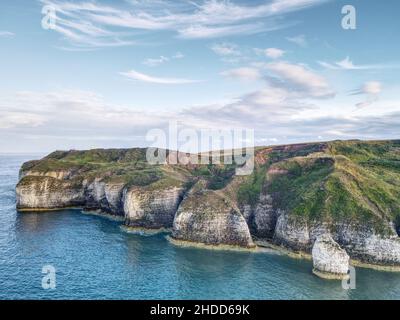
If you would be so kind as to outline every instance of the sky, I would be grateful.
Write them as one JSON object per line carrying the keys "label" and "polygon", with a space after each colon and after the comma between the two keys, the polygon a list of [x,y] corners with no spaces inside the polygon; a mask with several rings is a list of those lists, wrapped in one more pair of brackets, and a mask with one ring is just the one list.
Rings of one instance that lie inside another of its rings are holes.
{"label": "sky", "polygon": [[[183,128],[203,129],[240,128],[254,130],[256,145],[266,145],[344,139],[400,139],[400,20],[396,17],[400,9],[400,1],[356,0],[338,1],[330,0],[193,0],[171,1],[163,0],[77,1],[55,0],[1,0],[0,6],[0,153],[49,152],[53,150],[147,146],[146,135],[152,129],[166,129],[171,121]],[[355,9],[355,29],[344,29],[342,7],[351,4]]]}

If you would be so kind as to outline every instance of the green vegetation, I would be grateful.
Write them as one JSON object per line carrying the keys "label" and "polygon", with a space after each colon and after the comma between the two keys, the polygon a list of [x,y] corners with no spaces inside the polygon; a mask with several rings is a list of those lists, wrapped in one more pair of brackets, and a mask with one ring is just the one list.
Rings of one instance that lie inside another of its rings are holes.
{"label": "green vegetation", "polygon": [[304,218],[310,221],[323,221],[361,222],[366,223],[383,233],[388,231],[386,222],[393,221],[398,225],[400,213],[400,145],[399,141],[374,141],[370,142],[350,141],[335,141],[328,144],[324,153],[317,153],[304,157],[297,157],[279,162],[274,165],[285,173],[270,176],[267,182],[269,190],[273,193],[276,206],[285,209],[293,215]]}
{"label": "green vegetation", "polygon": [[208,165],[203,165],[198,167],[193,170],[193,175],[196,177],[201,177],[207,181],[207,188],[212,190],[216,190],[223,189],[231,180],[235,173],[236,165],[234,164],[220,165],[210,164]]}
{"label": "green vegetation", "polygon": [[272,196],[274,207],[286,210],[293,218],[297,217],[304,221],[349,222],[366,222],[382,232],[387,232],[386,227],[391,220],[396,226],[400,226],[400,140],[390,141],[372,141],[364,142],[355,140],[268,147],[257,147],[255,151],[255,169],[251,175],[243,177],[235,177],[236,164],[184,165],[149,165],[146,160],[146,149],[100,149],[85,151],[57,151],[38,161],[32,161],[25,163],[21,171],[68,173],[68,179],[77,183],[84,180],[99,179],[111,182],[123,183],[129,186],[137,186],[156,189],[181,186],[189,190],[199,180],[205,181],[200,188],[214,190],[219,196],[239,204],[249,204],[253,206],[257,203],[261,192],[266,192]]}
{"label": "green vegetation", "polygon": [[239,203],[244,204],[249,204],[253,206],[257,203],[258,199],[263,187],[266,175],[266,166],[260,168],[256,168],[247,180],[247,181],[240,186],[238,192],[238,199]]}

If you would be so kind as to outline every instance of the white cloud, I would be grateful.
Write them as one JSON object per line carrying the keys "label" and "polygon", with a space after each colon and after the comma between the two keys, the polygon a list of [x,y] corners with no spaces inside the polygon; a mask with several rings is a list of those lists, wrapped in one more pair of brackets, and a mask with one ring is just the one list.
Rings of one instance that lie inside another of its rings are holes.
{"label": "white cloud", "polygon": [[376,81],[371,81],[365,83],[362,88],[362,91],[367,94],[378,94],[381,92],[382,88],[382,86],[380,82]]}
{"label": "white cloud", "polygon": [[[13,96],[1,96],[2,102],[0,106],[1,121],[0,128],[9,127],[23,127],[29,130],[30,128],[47,126],[68,131],[68,126],[62,127],[58,127],[59,123],[69,124],[70,128],[74,128],[74,122],[78,125],[86,123],[87,127],[110,128],[118,128],[122,125],[140,125],[140,123],[149,123],[150,117],[145,120],[145,113],[122,106],[114,105],[106,103],[101,95],[91,92],[75,90],[67,90],[55,92],[45,92],[23,91],[15,93]],[[8,125],[4,125],[4,118],[9,120]]]}
{"label": "white cloud", "polygon": [[265,55],[270,58],[275,59],[282,57],[284,55],[285,51],[282,50],[277,48],[269,48],[265,49]]}
{"label": "white cloud", "polygon": [[335,70],[366,70],[374,69],[395,68],[399,68],[399,66],[393,65],[376,64],[366,65],[358,65],[354,64],[352,60],[348,56],[342,60],[333,63],[329,63],[324,61],[318,61],[319,64],[324,67],[328,69]]}
{"label": "white cloud", "polygon": [[115,46],[136,43],[136,38],[134,42],[126,31],[132,30],[153,31],[169,31],[182,38],[212,38],[242,34],[251,34],[279,29],[287,26],[280,18],[287,13],[302,10],[325,2],[328,0],[275,0],[258,4],[245,5],[239,4],[234,1],[222,0],[205,0],[200,2],[150,1],[131,1],[116,5],[105,1],[91,2],[72,2],[61,0],[41,0],[42,3],[51,5],[57,9],[57,18],[55,31],[61,34],[75,45],[99,46],[109,44]]}
{"label": "white cloud", "polygon": [[181,59],[185,57],[185,55],[180,52],[176,52],[172,57],[174,59]]}
{"label": "white cloud", "polygon": [[120,74],[130,79],[130,80],[134,80],[144,82],[158,84],[167,84],[171,85],[176,84],[187,84],[201,82],[198,80],[194,80],[179,78],[168,78],[158,77],[147,75],[143,73],[138,72],[134,70],[131,70],[127,72],[120,72]]}
{"label": "white cloud", "polygon": [[45,122],[45,118],[43,116],[26,112],[14,111],[15,112],[8,111],[4,111],[6,112],[0,110],[0,129],[8,129],[20,126],[33,127],[37,127],[41,125]]}
{"label": "white cloud", "polygon": [[309,69],[302,65],[298,64],[293,64],[283,61],[266,64],[266,68],[271,71],[278,76],[290,86],[298,89],[303,90],[308,93],[311,97],[320,98],[332,97],[336,94],[331,88],[327,82],[326,79]]}
{"label": "white cloud", "polygon": [[382,85],[380,82],[376,81],[367,81],[369,82],[365,82],[360,88],[355,90],[351,92],[352,95],[356,95],[365,94],[376,95],[382,92]]}
{"label": "white cloud", "polygon": [[1,31],[0,29],[0,37],[6,37],[10,38],[15,36],[16,35],[12,32],[6,31]]}
{"label": "white cloud", "polygon": [[344,60],[337,62],[336,63],[337,66],[343,69],[356,69],[361,67],[356,67],[350,59],[349,57],[346,57]]}
{"label": "white cloud", "polygon": [[[232,102],[193,107],[174,112],[144,110],[137,106],[118,105],[106,102],[105,98],[93,92],[79,91],[44,92],[19,92],[11,96],[0,95],[0,133],[3,138],[0,142],[0,151],[39,151],[43,152],[59,149],[83,149],[99,147],[134,147],[146,145],[145,136],[148,130],[155,128],[166,128],[168,121],[175,121],[194,129],[210,128],[214,129],[227,128],[249,128],[255,130],[256,140],[261,144],[301,142],[309,142],[319,136],[323,140],[358,138],[364,139],[397,138],[400,134],[400,112],[398,108],[389,109],[383,104],[375,107],[371,112],[351,113],[345,108],[336,108],[330,112],[326,105],[317,105],[307,102],[307,92],[294,90],[284,82],[267,82],[263,89],[238,97]],[[377,92],[377,86],[362,86],[366,92]],[[398,105],[398,101],[387,101],[386,106]],[[329,102],[320,99],[318,103]]]}
{"label": "white cloud", "polygon": [[211,49],[218,55],[223,56],[237,56],[241,55],[241,53],[237,45],[230,43],[219,43],[212,45]]}
{"label": "white cloud", "polygon": [[366,107],[372,104],[378,100],[378,95],[381,93],[382,89],[382,85],[380,82],[376,81],[370,81],[365,83],[364,83],[362,87],[352,92],[352,95],[366,95],[366,97],[365,101],[360,102],[355,105],[360,108]]}
{"label": "white cloud", "polygon": [[238,68],[225,71],[220,74],[226,77],[237,79],[248,81],[253,81],[258,80],[261,78],[261,74],[259,70],[255,68],[247,67],[241,67],[243,68]]}
{"label": "white cloud", "polygon": [[147,65],[152,67],[157,66],[166,62],[170,60],[169,58],[164,56],[160,56],[159,58],[149,58],[144,61],[143,60],[143,64]]}
{"label": "white cloud", "polygon": [[148,66],[153,67],[157,66],[175,59],[183,59],[184,57],[184,55],[180,52],[176,52],[175,54],[170,57],[162,56],[161,56],[157,58],[149,58],[143,61],[142,63]]}
{"label": "white cloud", "polygon": [[286,39],[291,42],[296,44],[302,47],[306,47],[308,45],[307,40],[305,36],[306,35],[300,35],[292,37],[287,37]]}

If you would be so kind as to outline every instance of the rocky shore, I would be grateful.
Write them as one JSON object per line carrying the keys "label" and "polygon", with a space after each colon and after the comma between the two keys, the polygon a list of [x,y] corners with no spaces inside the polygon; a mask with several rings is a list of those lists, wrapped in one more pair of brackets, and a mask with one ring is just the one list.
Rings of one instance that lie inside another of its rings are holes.
{"label": "rocky shore", "polygon": [[352,141],[294,145],[258,148],[255,153],[256,170],[249,176],[235,176],[231,167],[222,165],[165,165],[151,166],[145,162],[145,149],[100,150],[56,152],[38,161],[31,161],[23,165],[16,190],[18,211],[54,210],[73,207],[102,211],[123,218],[127,227],[148,230],[171,229],[171,239],[177,242],[200,244],[206,246],[229,246],[245,248],[255,248],[254,239],[260,239],[295,252],[304,252],[312,255],[315,275],[330,279],[346,277],[351,259],[378,266],[400,267],[400,239],[397,233],[400,213],[400,141],[363,142]]}

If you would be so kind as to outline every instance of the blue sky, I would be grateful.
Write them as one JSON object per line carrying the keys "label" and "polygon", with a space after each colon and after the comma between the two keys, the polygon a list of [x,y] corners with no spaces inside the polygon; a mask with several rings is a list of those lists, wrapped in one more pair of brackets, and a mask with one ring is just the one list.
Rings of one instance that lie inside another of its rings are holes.
{"label": "blue sky", "polygon": [[[151,128],[164,128],[170,119],[190,128],[232,128],[241,127],[254,129],[258,145],[280,144],[307,141],[360,138],[365,139],[399,138],[400,119],[399,90],[399,39],[400,21],[395,17],[400,8],[398,1],[261,0],[255,1],[215,0],[193,1],[138,0],[114,1],[81,1],[47,0],[43,1],[3,0],[0,4],[0,136],[0,152],[47,152],[55,149],[145,146],[144,136]],[[356,30],[346,30],[341,27],[341,9],[348,3],[356,8]],[[42,8],[47,5],[56,10],[55,28],[47,30],[42,27]]]}

